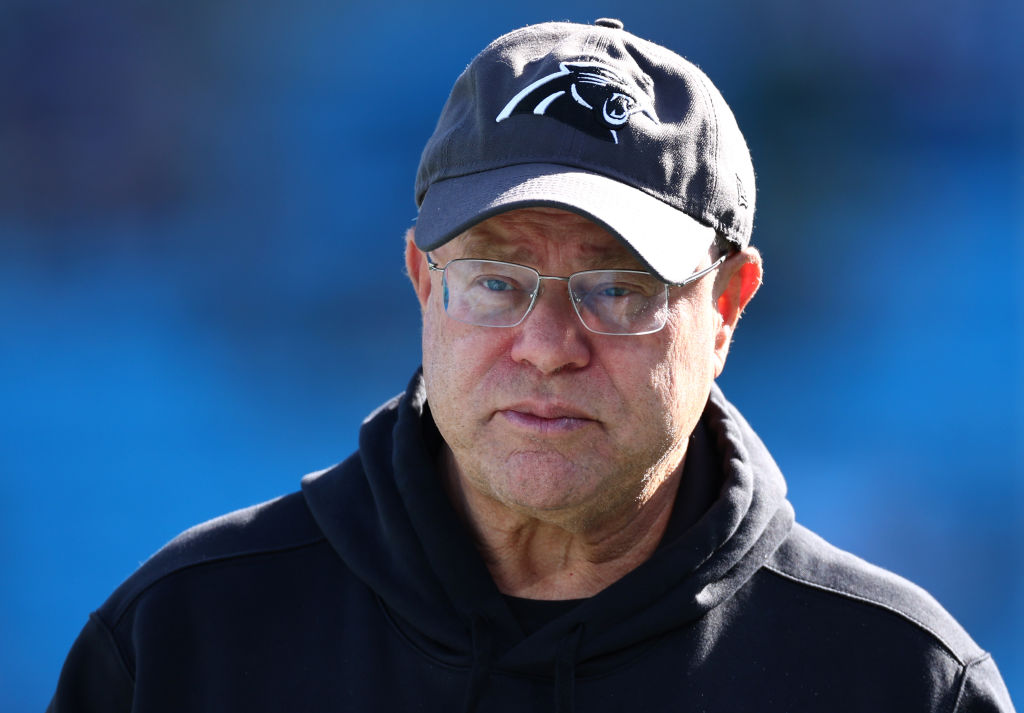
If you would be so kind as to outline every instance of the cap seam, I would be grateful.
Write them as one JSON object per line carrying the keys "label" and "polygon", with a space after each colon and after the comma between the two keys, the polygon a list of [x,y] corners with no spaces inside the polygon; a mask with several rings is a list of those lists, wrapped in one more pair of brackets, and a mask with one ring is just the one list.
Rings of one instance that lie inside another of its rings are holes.
{"label": "cap seam", "polygon": [[[708,89],[704,84],[702,77],[698,76],[697,78],[705,94],[711,110],[714,120],[712,126],[714,146],[713,149],[716,164],[720,164],[722,158],[720,148],[721,146],[719,129],[720,125],[720,120],[715,102]],[[719,170],[712,173],[712,178],[711,195],[718,195],[718,187],[721,176]]]}
{"label": "cap seam", "polygon": [[[712,135],[713,151],[716,165],[721,163],[719,127],[720,126],[718,112],[708,87],[706,86],[702,72],[691,72],[687,67],[686,71],[693,76],[702,93],[714,120],[710,127]],[[720,175],[718,171],[713,171],[709,194],[713,196],[717,195]]]}

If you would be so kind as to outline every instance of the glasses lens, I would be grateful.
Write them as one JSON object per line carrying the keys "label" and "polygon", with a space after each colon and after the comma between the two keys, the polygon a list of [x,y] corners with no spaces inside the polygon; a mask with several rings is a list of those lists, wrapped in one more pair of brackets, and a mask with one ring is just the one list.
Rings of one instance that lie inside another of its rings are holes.
{"label": "glasses lens", "polygon": [[482,326],[505,327],[515,326],[523,319],[529,310],[537,291],[539,280],[538,273],[525,266],[489,260],[458,259],[449,262],[444,271],[446,310],[449,316],[461,322]]}
{"label": "glasses lens", "polygon": [[667,320],[668,287],[648,273],[633,271],[595,270],[576,273],[570,278],[569,287],[575,308],[584,324],[592,331],[604,334],[644,334],[656,332],[663,328]]}

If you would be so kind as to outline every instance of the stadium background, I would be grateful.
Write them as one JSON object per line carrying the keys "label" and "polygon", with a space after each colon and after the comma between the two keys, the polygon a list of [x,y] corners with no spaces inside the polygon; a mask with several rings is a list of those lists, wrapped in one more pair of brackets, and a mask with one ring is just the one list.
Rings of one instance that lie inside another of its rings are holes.
{"label": "stadium background", "polygon": [[1024,286],[1024,117],[1022,93],[1024,6],[1012,0],[693,2],[392,2],[169,2],[6,0],[0,13],[0,709],[14,713],[42,710],[52,691],[65,653],[90,612],[145,558],[179,531],[201,520],[293,490],[302,474],[340,460],[353,448],[361,417],[403,387],[417,363],[417,308],[402,274],[402,233],[415,216],[411,185],[418,157],[454,77],[492,37],[531,21],[622,16],[628,30],[671,47],[704,67],[732,105],[753,152],[759,191],[754,241],[765,255],[766,283],[741,325],[722,384],[764,439],[786,474],[799,519],[837,544],[923,584],[994,654],[1019,705],[1024,694]]}

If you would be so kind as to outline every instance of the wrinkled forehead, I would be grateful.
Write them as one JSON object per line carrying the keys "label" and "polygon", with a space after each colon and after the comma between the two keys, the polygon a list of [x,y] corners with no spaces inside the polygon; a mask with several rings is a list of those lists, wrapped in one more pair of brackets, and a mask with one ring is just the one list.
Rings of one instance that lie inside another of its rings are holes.
{"label": "wrinkled forehead", "polygon": [[598,267],[611,266],[634,269],[643,269],[641,264],[624,244],[601,226],[586,218],[566,210],[551,208],[530,208],[510,211],[494,216],[472,227],[435,252],[449,259],[460,257],[472,257],[496,259],[527,264],[550,259],[570,259]]}

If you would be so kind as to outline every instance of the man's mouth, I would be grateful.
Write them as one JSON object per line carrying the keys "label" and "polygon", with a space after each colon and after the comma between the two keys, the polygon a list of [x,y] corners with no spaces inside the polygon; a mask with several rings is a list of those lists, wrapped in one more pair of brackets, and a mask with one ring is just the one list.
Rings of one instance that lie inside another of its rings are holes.
{"label": "man's mouth", "polygon": [[541,433],[568,433],[590,425],[597,424],[597,420],[580,410],[563,404],[535,404],[523,403],[500,409],[497,413],[508,422],[517,427]]}

